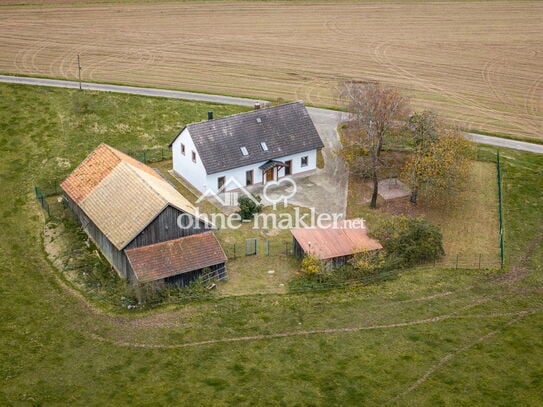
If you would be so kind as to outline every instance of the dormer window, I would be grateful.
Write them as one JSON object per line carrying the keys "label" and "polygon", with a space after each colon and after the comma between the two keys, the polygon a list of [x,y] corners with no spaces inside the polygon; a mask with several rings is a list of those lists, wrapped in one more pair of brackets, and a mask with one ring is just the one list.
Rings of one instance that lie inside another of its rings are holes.
{"label": "dormer window", "polygon": [[268,151],[268,147],[266,143],[265,142],[261,142],[260,144],[263,151]]}
{"label": "dormer window", "polygon": [[249,154],[247,148],[245,146],[241,146],[243,147],[240,147],[241,152],[243,156],[248,156]]}

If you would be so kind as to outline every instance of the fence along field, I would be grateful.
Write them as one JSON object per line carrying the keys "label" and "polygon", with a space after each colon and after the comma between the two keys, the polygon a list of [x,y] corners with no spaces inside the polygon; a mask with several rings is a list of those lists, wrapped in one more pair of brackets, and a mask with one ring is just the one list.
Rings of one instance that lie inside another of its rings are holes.
{"label": "fence along field", "polygon": [[63,5],[3,7],[0,16],[0,71],[6,73],[77,78],[77,53],[81,54],[83,80],[115,82],[269,98],[302,99],[311,104],[335,105],[334,88],[341,79],[378,80],[397,86],[412,97],[416,108],[434,108],[463,127],[541,138],[543,125],[543,53],[539,51],[543,38],[543,2],[506,2],[360,3],[271,3],[267,2],[130,4],[67,6]]}

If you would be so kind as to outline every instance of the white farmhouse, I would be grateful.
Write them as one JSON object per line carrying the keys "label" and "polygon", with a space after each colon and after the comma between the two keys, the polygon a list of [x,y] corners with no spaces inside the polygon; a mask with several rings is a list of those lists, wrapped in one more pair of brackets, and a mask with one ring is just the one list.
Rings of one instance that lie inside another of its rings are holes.
{"label": "white farmhouse", "polygon": [[173,160],[173,169],[177,175],[183,178],[197,190],[201,192],[223,192],[246,186],[259,185],[285,177],[306,174],[316,169],[317,159],[317,151],[324,146],[303,102],[294,102],[278,106],[259,109],[226,117],[187,125],[178,135],[171,144]]}

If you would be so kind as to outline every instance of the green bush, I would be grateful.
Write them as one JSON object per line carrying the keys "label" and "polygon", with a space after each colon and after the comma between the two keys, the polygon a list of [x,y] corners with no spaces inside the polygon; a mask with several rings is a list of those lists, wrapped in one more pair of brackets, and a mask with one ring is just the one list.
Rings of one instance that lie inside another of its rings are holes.
{"label": "green bush", "polygon": [[253,218],[255,214],[260,213],[262,209],[262,205],[260,204],[261,200],[260,196],[256,196],[252,195],[252,198],[248,196],[244,196],[240,197],[238,203],[240,208],[238,212],[242,219],[247,220]]}
{"label": "green bush", "polygon": [[385,257],[385,253],[381,251],[373,251],[363,250],[352,257],[349,262],[353,267],[356,272],[361,276],[370,276],[376,274],[383,269],[386,263]]}
{"label": "green bush", "polygon": [[380,222],[375,229],[372,235],[380,241],[387,253],[387,267],[396,267],[411,266],[422,263],[435,260],[445,254],[443,247],[441,230],[424,218],[412,218],[404,216],[395,216]]}
{"label": "green bush", "polygon": [[324,263],[319,259],[315,256],[311,254],[307,254],[303,259],[301,263],[301,267],[300,269],[303,274],[308,275],[313,275],[324,271],[325,267]]}

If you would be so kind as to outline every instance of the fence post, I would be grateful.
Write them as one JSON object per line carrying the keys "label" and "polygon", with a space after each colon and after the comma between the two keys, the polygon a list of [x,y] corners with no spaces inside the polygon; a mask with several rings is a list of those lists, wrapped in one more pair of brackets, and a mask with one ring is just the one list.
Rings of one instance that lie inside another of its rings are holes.
{"label": "fence post", "polygon": [[479,266],[478,267],[480,271],[481,268],[481,254],[479,254]]}
{"label": "fence post", "polygon": [[164,161],[164,152],[162,148],[161,149],[161,161]]}
{"label": "fence post", "polygon": [[459,254],[457,254],[456,259],[456,265],[455,269],[459,269],[458,268]]}
{"label": "fence post", "polygon": [[146,150],[143,150],[143,162],[146,163],[147,163],[146,156]]}
{"label": "fence post", "polygon": [[497,167],[498,194],[499,202],[499,219],[500,251],[500,256],[501,266],[503,269],[504,261],[504,244],[503,221],[503,204],[502,179],[500,159],[500,152],[498,148],[497,153],[497,161],[496,159]]}
{"label": "fence post", "polygon": [[233,257],[235,260],[236,256],[236,245],[234,242],[233,247]]}

